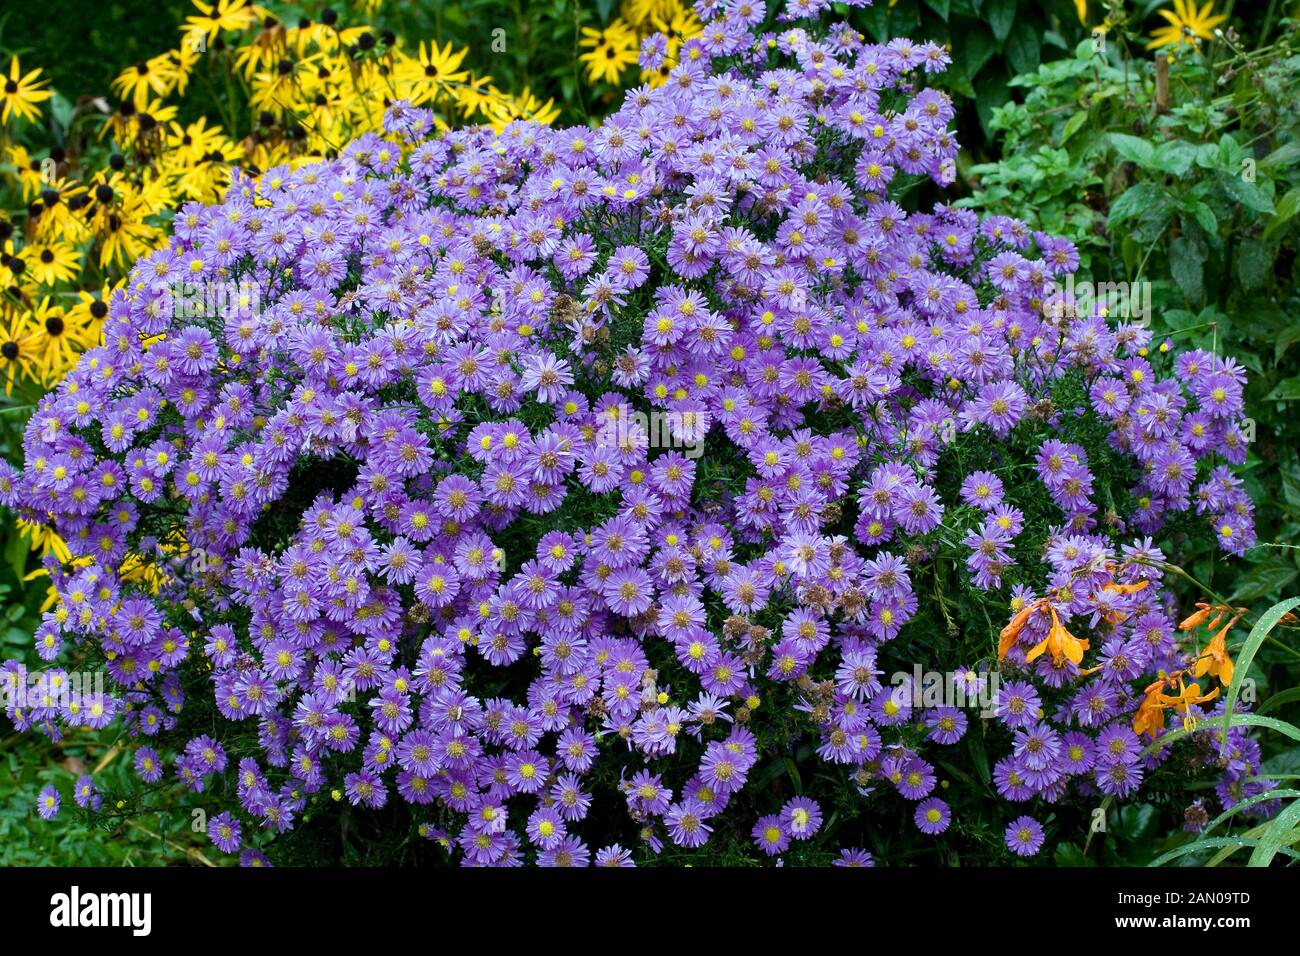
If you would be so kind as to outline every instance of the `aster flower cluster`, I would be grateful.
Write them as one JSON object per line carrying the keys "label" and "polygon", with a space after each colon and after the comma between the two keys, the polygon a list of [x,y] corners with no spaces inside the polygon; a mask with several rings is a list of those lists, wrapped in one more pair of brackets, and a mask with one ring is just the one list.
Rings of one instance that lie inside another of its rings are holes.
{"label": "aster flower cluster", "polygon": [[[1237,552],[1251,540],[1250,504],[1226,467],[1240,453],[1241,371],[1232,361],[1192,352],[1171,364],[1142,328],[1046,305],[1078,261],[1068,242],[947,207],[911,214],[890,197],[891,184],[953,181],[952,104],[924,81],[949,61],[941,46],[900,40],[873,46],[850,28],[803,22],[806,3],[781,12],[773,34],[763,2],[698,3],[703,25],[661,87],[636,89],[599,128],[553,129],[527,122],[434,135],[431,114],[401,102],[335,161],[237,178],[221,206],[183,208],[170,246],[143,258],[109,308],[105,336],[30,420],[24,470],[0,474],[0,499],[66,538],[75,560],[47,563],[60,597],[35,636],[40,655],[100,654],[115,691],[95,708],[9,707],[16,725],[58,736],[60,724],[119,722],[139,743],[134,766],[146,782],[171,774],[195,791],[233,773],[238,802],[210,820],[213,844],[259,863],[266,836],[290,831],[313,799],[410,804],[421,831],[470,864],[631,864],[634,851],[582,839],[597,787],[617,793],[640,853],[704,846],[759,766],[805,742],[810,755],[874,800],[896,790],[921,832],[940,835],[955,823],[928,753],[962,741],[968,716],[955,706],[922,707],[883,681],[885,659],[906,660],[921,576],[950,561],[972,591],[1017,614],[1003,637],[996,712],[1006,745],[993,779],[1008,802],[1134,792],[1148,763],[1131,719],[1151,675],[1185,665],[1150,539],[1176,514]],[[769,856],[824,833],[819,800],[800,795],[738,826]],[[232,280],[256,291],[221,314],[176,316],[175,284]],[[1044,830],[1007,812],[1010,851],[1037,852]],[[993,663],[997,636],[966,621]],[[839,865],[872,865],[871,853],[846,847]],[[199,707],[211,717],[194,737],[185,716]],[[969,450],[989,451],[979,468],[959,468]]]}

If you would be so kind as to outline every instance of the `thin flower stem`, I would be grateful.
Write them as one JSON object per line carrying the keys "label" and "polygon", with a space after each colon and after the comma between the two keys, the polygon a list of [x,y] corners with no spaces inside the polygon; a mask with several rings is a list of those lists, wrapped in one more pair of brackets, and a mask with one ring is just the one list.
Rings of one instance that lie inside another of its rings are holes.
{"label": "thin flower stem", "polygon": [[[1200,581],[1180,566],[1164,562],[1156,562],[1140,559],[1134,563],[1174,573],[1186,579],[1213,599],[1215,603],[1223,607],[1231,607],[1229,601],[1211,588]],[[1300,652],[1275,638],[1270,634],[1264,639],[1281,648],[1296,658],[1300,660]],[[1247,612],[1239,617],[1251,623],[1250,619],[1254,617],[1253,613]],[[1237,642],[1233,647],[1239,647],[1245,642]]]}
{"label": "thin flower stem", "polygon": [[159,841],[169,848],[186,856],[208,867],[216,868],[217,864],[214,863],[195,847],[185,847],[159,835],[146,827],[133,820],[126,820],[126,826],[139,831],[154,839]]}

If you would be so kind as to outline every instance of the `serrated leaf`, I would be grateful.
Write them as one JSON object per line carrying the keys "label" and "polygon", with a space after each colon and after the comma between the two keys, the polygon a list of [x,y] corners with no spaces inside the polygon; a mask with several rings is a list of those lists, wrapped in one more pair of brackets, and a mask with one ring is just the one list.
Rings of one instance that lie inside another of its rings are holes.
{"label": "serrated leaf", "polygon": [[1275,209],[1268,197],[1255,183],[1250,183],[1231,173],[1225,173],[1220,177],[1225,189],[1231,199],[1242,204],[1246,208],[1256,212],[1271,215],[1275,215]]}
{"label": "serrated leaf", "polygon": [[1111,228],[1139,215],[1146,209],[1161,195],[1161,190],[1155,184],[1143,182],[1132,186],[1111,203],[1106,225]]}
{"label": "serrated leaf", "polygon": [[1171,140],[1160,144],[1154,151],[1151,161],[1152,167],[1174,176],[1181,176],[1185,174],[1193,163],[1196,153],[1196,148],[1193,144],[1179,140]]}
{"label": "serrated leaf", "polygon": [[1240,172],[1240,161],[1243,155],[1242,148],[1230,133],[1226,133],[1221,136],[1218,146],[1218,157],[1220,168],[1235,174]]}
{"label": "serrated leaf", "polygon": [[1197,201],[1188,206],[1186,210],[1201,229],[1209,236],[1218,236],[1218,221],[1212,209],[1204,201]]}
{"label": "serrated leaf", "polygon": [[1197,147],[1195,161],[1196,165],[1206,169],[1216,169],[1220,168],[1220,160],[1219,149],[1215,144],[1209,143],[1202,143]]}

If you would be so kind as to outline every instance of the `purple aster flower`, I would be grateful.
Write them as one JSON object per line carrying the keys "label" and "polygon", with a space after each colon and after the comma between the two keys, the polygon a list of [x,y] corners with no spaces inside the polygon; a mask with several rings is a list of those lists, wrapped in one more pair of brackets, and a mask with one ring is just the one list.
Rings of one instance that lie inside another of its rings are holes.
{"label": "purple aster flower", "polygon": [[61,797],[57,788],[52,785],[46,785],[39,791],[37,802],[37,813],[44,820],[52,820],[58,815],[61,805]]}
{"label": "purple aster flower", "polygon": [[859,848],[844,848],[837,859],[832,862],[832,866],[848,868],[874,867],[875,863],[871,853]]}
{"label": "purple aster flower", "polygon": [[751,834],[757,846],[769,856],[777,856],[784,852],[790,845],[791,835],[784,825],[782,817],[777,815],[770,815],[759,818],[752,829]]}
{"label": "purple aster flower", "polygon": [[917,806],[914,815],[914,820],[917,826],[922,832],[932,835],[936,835],[945,831],[951,822],[951,811],[945,802],[937,798],[930,798],[920,802]]}
{"label": "purple aster flower", "polygon": [[1005,843],[1010,850],[1019,856],[1028,857],[1035,855],[1041,847],[1044,839],[1044,833],[1040,824],[1030,816],[1021,816],[1010,823],[1005,831]]}
{"label": "purple aster flower", "polygon": [[239,822],[232,817],[229,812],[223,812],[209,819],[208,834],[214,845],[224,853],[233,853],[239,851],[241,839],[241,828]]}

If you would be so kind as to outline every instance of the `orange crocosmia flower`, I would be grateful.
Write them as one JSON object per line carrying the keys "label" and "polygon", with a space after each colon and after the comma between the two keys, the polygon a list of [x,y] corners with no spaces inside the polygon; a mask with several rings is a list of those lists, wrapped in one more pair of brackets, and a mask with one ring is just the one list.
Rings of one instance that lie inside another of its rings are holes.
{"label": "orange crocosmia flower", "polygon": [[1194,630],[1202,624],[1215,609],[1206,603],[1198,602],[1197,604],[1198,610],[1179,623],[1178,629],[1184,631]]}
{"label": "orange crocosmia flower", "polygon": [[999,639],[999,660],[1003,659],[1016,642],[1021,632],[1028,622],[1029,618],[1038,609],[1038,602],[1034,602],[1023,607],[1002,630]]}
{"label": "orange crocosmia flower", "polygon": [[1209,694],[1201,695],[1199,684],[1195,683],[1185,686],[1180,676],[1178,683],[1178,695],[1160,695],[1160,700],[1163,705],[1171,707],[1183,714],[1183,723],[1186,730],[1191,731],[1196,727],[1197,719],[1190,709],[1192,705],[1208,702],[1218,697],[1220,689],[1216,688]]}
{"label": "orange crocosmia flower", "polygon": [[1103,590],[1113,591],[1123,595],[1130,595],[1139,592],[1147,587],[1150,582],[1146,580],[1133,583],[1117,583],[1112,581],[1104,586]]}
{"label": "orange crocosmia flower", "polygon": [[1074,636],[1062,625],[1054,609],[1051,609],[1052,625],[1046,638],[1026,654],[1026,662],[1031,662],[1049,650],[1054,663],[1059,666],[1065,658],[1076,665],[1080,664],[1084,653],[1089,647],[1089,642]]}
{"label": "orange crocosmia flower", "polygon": [[1193,673],[1194,677],[1200,678],[1208,674],[1219,679],[1225,685],[1231,684],[1234,671],[1234,664],[1226,648],[1226,636],[1236,618],[1216,634],[1198,658]]}
{"label": "orange crocosmia flower", "polygon": [[1133,720],[1132,729],[1137,735],[1147,734],[1153,741],[1165,724],[1164,710],[1166,706],[1161,699],[1166,680],[1161,678],[1148,685],[1144,691],[1144,696]]}

